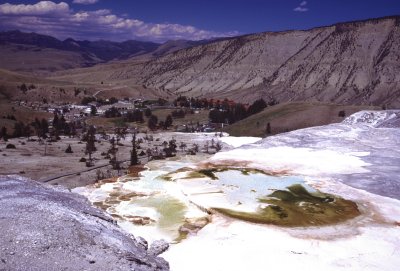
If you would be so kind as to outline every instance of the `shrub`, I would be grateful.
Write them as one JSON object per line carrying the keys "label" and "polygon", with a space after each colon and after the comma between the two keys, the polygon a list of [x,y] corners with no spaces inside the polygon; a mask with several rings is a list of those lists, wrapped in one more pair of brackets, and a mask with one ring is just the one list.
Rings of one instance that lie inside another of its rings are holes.
{"label": "shrub", "polygon": [[7,144],[6,147],[6,149],[16,149],[16,146],[15,145],[10,143],[11,144]]}
{"label": "shrub", "polygon": [[71,145],[69,144],[65,151],[65,153],[73,153]]}

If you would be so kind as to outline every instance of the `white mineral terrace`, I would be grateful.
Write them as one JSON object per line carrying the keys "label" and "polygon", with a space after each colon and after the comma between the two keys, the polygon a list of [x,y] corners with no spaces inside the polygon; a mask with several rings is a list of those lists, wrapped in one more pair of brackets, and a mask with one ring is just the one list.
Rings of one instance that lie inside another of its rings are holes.
{"label": "white mineral terrace", "polygon": [[[147,165],[148,170],[141,173],[140,179],[119,178],[117,182],[104,184],[99,187],[90,186],[73,190],[88,197],[90,201],[107,204],[107,211],[120,217],[118,223],[127,231],[137,236],[142,236],[150,241],[163,238],[174,244],[162,256],[170,262],[171,270],[278,270],[398,270],[400,263],[400,151],[400,130],[398,126],[400,111],[385,111],[384,113],[362,112],[353,115],[342,123],[300,130],[264,139],[223,137],[221,141],[237,146],[248,144],[235,149],[218,153],[205,161],[191,155],[175,161],[152,161]],[[205,211],[216,207],[251,212],[264,207],[258,200],[276,190],[284,190],[292,184],[302,184],[309,192],[322,191],[355,202],[361,214],[353,219],[327,226],[289,227],[250,223],[216,213],[209,215]],[[185,222],[211,217],[211,221],[197,232],[192,233],[182,239],[178,230]],[[215,173],[216,180],[206,176],[190,176],[190,172],[210,164],[230,168],[225,171]],[[280,173],[276,176],[269,176],[256,171],[244,174],[239,171],[244,168]],[[133,197],[121,200],[120,196],[135,193]]]}

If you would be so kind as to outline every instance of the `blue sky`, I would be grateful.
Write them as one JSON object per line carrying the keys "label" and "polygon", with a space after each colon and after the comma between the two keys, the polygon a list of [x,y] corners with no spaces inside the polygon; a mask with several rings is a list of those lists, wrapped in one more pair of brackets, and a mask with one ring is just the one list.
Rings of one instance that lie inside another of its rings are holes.
{"label": "blue sky", "polygon": [[400,0],[310,0],[306,1],[298,0],[74,0],[54,1],[10,0],[0,2],[0,30],[18,29],[52,35],[62,39],[69,37],[77,39],[87,39],[94,40],[99,39],[122,40],[135,39],[161,42],[172,39],[189,39],[194,40],[267,31],[279,31],[293,29],[308,29],[314,27],[333,24],[339,22],[356,20],[400,14]]}

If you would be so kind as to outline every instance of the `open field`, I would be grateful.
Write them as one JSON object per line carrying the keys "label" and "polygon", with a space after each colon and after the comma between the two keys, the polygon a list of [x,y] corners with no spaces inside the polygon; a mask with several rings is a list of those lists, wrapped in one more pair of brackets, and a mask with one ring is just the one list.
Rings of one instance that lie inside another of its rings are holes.
{"label": "open field", "polygon": [[[7,128],[7,131],[12,132],[15,123],[20,121],[24,123],[24,124],[28,124],[32,122],[37,118],[41,120],[43,118],[47,119],[53,116],[51,113],[35,111],[29,108],[22,106],[15,105],[5,101],[0,100],[0,128],[4,126]],[[7,115],[13,115],[17,120],[6,119]]]}
{"label": "open field", "polygon": [[[0,166],[0,170],[1,174],[16,174],[29,177],[35,180],[42,181],[54,176],[61,175],[66,173],[83,171],[88,169],[84,162],[78,162],[83,157],[87,157],[85,154],[85,143],[80,142],[79,138],[69,138],[63,137],[61,141],[44,144],[40,144],[37,141],[33,142],[29,141],[24,138],[16,138],[10,139],[6,142],[0,141],[0,149],[3,162]],[[56,180],[51,184],[61,184],[68,188],[93,183],[96,179],[96,169],[90,172],[73,175],[69,177]],[[96,143],[97,151],[93,155],[95,166],[107,164],[108,160],[104,159],[100,154],[106,150],[110,144],[106,142]],[[127,159],[129,151],[124,151],[125,147],[120,147],[120,159]],[[6,145],[11,143],[15,145],[17,149],[6,149]],[[73,153],[65,153],[65,150],[70,143]],[[103,169],[106,170],[112,168],[110,167]]]}
{"label": "open field", "polygon": [[262,137],[266,136],[266,127],[269,122],[271,126],[271,135],[304,128],[315,126],[325,125],[331,123],[341,122],[344,118],[338,116],[340,111],[345,111],[346,116],[362,110],[378,110],[382,108],[374,106],[358,106],[338,105],[322,103],[294,102],[296,103],[289,103],[281,104],[267,108],[263,111],[231,125],[222,130],[234,136],[251,136]]}
{"label": "open field", "polygon": [[[110,143],[106,140],[102,139],[98,139],[95,145],[97,149],[92,156],[94,163],[94,167],[88,168],[84,162],[78,162],[82,158],[89,158],[85,153],[85,143],[78,138],[61,137],[61,140],[44,144],[39,143],[36,136],[32,137],[35,141],[29,141],[25,138],[14,138],[10,139],[6,142],[0,139],[0,155],[2,163],[0,163],[0,175],[6,175],[15,174],[28,177],[38,181],[61,185],[70,188],[91,184],[97,181],[97,167],[102,166],[99,170],[105,174],[102,179],[112,177],[124,175],[128,173],[132,137],[129,134],[125,139],[121,139],[117,154],[117,161],[128,161],[123,164],[121,170],[113,170],[109,164],[109,160],[101,153],[106,153],[110,147]],[[140,156],[142,149],[145,153],[148,148],[161,150],[163,141],[168,141],[175,138],[177,145],[177,157],[181,158],[187,155],[186,151],[182,151],[179,147],[181,143],[185,143],[189,149],[195,142],[199,145],[201,151],[204,142],[211,141],[214,135],[200,134],[196,136],[190,134],[165,132],[163,133],[150,133],[153,137],[152,141],[144,141],[137,150],[141,164],[147,163],[147,155]],[[48,181],[56,176],[60,176],[68,173],[69,176],[58,178],[52,181]],[[66,153],[65,151],[69,144],[71,146],[73,153]],[[13,144],[17,148],[13,149],[5,148],[9,144]],[[145,134],[138,134],[137,139],[145,137]],[[208,154],[198,153],[197,156],[209,156]]]}

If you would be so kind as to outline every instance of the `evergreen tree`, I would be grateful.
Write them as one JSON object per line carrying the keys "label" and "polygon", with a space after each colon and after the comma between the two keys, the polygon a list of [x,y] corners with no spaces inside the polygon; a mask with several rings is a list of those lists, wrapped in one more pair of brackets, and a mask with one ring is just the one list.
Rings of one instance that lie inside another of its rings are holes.
{"label": "evergreen tree", "polygon": [[152,113],[150,108],[146,108],[144,112],[144,113],[146,117],[149,117],[153,114]]}
{"label": "evergreen tree", "polygon": [[49,132],[49,125],[46,119],[43,118],[41,121],[41,125],[42,133],[44,136]]}
{"label": "evergreen tree", "polygon": [[170,127],[171,125],[172,127],[173,120],[171,115],[167,115],[166,119],[164,123],[166,128]]}
{"label": "evergreen tree", "polygon": [[71,145],[69,144],[65,151],[65,153],[73,153]]}
{"label": "evergreen tree", "polygon": [[109,150],[108,151],[108,152],[111,156],[110,161],[111,166],[112,164],[113,169],[119,169],[119,162],[117,160],[117,156],[118,148],[116,146],[115,142],[116,142],[114,137],[112,137],[109,142],[110,142],[111,145]]}
{"label": "evergreen tree", "polygon": [[248,108],[247,113],[248,116],[261,112],[263,109],[267,107],[267,105],[265,101],[262,98],[257,100]]}
{"label": "evergreen tree", "polygon": [[23,136],[24,124],[22,122],[18,122],[14,124],[14,128],[13,137],[19,137]]}
{"label": "evergreen tree", "polygon": [[28,90],[28,89],[25,83],[24,83],[20,86],[20,90],[25,94]]}
{"label": "evergreen tree", "polygon": [[94,126],[92,125],[90,125],[88,130],[85,136],[86,142],[86,148],[85,153],[89,155],[89,161],[88,166],[92,166],[93,165],[92,160],[92,153],[96,151],[95,143],[96,139],[95,138],[96,130]]}
{"label": "evergreen tree", "polygon": [[130,164],[131,166],[136,165],[140,164],[139,163],[137,154],[136,139],[136,133],[133,133],[132,138],[132,148],[131,153]]}
{"label": "evergreen tree", "polygon": [[59,118],[57,113],[54,113],[53,121],[52,126],[53,124],[53,129],[58,130],[59,130],[60,126],[60,123]]}
{"label": "evergreen tree", "polygon": [[266,132],[267,136],[269,134],[271,134],[271,127],[270,122],[268,122],[266,128]]}
{"label": "evergreen tree", "polygon": [[4,125],[1,129],[0,134],[0,139],[3,138],[5,142],[6,141],[8,140],[8,138],[7,129]]}
{"label": "evergreen tree", "polygon": [[155,130],[157,127],[158,120],[156,116],[152,115],[149,117],[148,124],[148,128],[151,130]]}
{"label": "evergreen tree", "polygon": [[90,113],[93,117],[94,116],[97,114],[97,110],[96,106],[92,105],[90,108]]}

